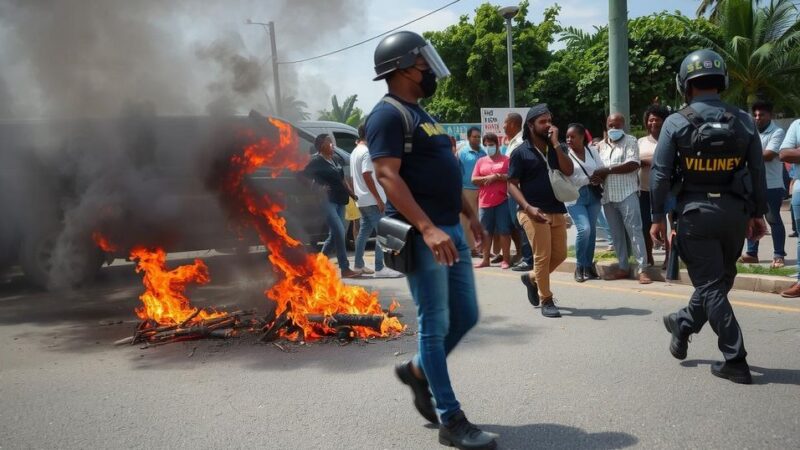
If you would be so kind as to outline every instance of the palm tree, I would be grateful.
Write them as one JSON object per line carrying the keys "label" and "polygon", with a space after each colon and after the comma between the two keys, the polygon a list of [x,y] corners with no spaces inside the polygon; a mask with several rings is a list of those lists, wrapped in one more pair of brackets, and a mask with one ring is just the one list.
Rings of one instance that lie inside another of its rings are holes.
{"label": "palm tree", "polygon": [[343,104],[340,106],[336,95],[333,95],[331,100],[332,106],[332,111],[324,110],[320,111],[318,120],[326,120],[343,123],[353,126],[357,126],[362,121],[362,112],[359,108],[355,107],[355,103],[357,100],[357,93],[346,98]]}
{"label": "palm tree", "polygon": [[[720,4],[726,0],[701,0],[700,4],[696,12],[697,18],[701,17],[705,15],[707,11],[711,11],[709,18],[713,21],[717,19]],[[762,2],[759,0],[754,0],[754,4],[759,4]]]}
{"label": "palm tree", "polygon": [[561,35],[558,41],[563,42],[568,46],[574,46],[580,48],[587,49],[591,47],[602,40],[607,39],[601,32],[607,27],[602,27],[594,26],[594,32],[587,32],[581,29],[571,26],[563,28],[559,28],[559,32]]}
{"label": "palm tree", "polygon": [[800,102],[800,87],[796,81],[800,75],[800,18],[797,7],[789,0],[774,0],[767,6],[759,8],[754,0],[722,0],[717,4],[715,21],[723,37],[719,43],[701,36],[697,36],[709,46],[721,54],[725,60],[729,71],[730,85],[724,97],[739,105],[749,105],[759,97],[767,97],[779,106],[794,110]]}
{"label": "palm tree", "polygon": [[[293,122],[307,120],[312,116],[307,111],[308,107],[307,103],[296,98],[292,95],[284,96],[282,95],[281,105],[282,109],[282,117],[285,119]],[[272,99],[265,91],[264,94],[267,104],[267,110],[274,114],[276,110],[272,101]]]}

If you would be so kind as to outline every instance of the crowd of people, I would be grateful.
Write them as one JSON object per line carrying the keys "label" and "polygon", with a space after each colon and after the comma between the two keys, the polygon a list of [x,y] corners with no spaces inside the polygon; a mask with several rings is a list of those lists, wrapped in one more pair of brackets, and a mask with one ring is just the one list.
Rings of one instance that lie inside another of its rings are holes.
{"label": "crowd of people", "polygon": [[[614,112],[607,117],[602,138],[593,138],[584,124],[570,123],[563,132],[554,123],[554,112],[545,104],[532,105],[524,118],[515,112],[506,115],[503,127],[509,143],[503,148],[497,135],[472,128],[462,149],[417,102],[435,93],[438,79],[450,74],[434,48],[416,33],[401,31],[385,37],[375,50],[375,80],[386,80],[388,91],[359,130],[360,143],[351,160],[351,186],[327,136],[317,137],[318,152],[303,173],[327,192],[330,235],[323,250],[335,247],[343,277],[356,277],[373,272],[363,264],[365,240],[385,215],[415,231],[402,237],[409,260],[403,269],[417,310],[419,350],[415,357],[394,367],[397,378],[411,389],[416,410],[429,422],[439,425],[439,443],[466,449],[495,449],[497,436],[480,430],[467,419],[452,389],[445,358],[479,319],[474,270],[498,264],[501,269],[519,270],[528,301],[549,318],[560,317],[549,277],[567,257],[567,216],[576,227],[576,282],[600,279],[594,258],[598,226],[606,229],[617,259],[616,268],[604,274],[607,280],[629,278],[632,258],[639,283],[650,284],[654,245],[663,245],[667,253],[679,250],[696,290],[685,308],[662,319],[671,336],[669,351],[677,360],[686,358],[689,337],[710,322],[725,360],[711,364],[711,374],[738,383],[752,382],[741,331],[727,296],[736,275],[736,261],[757,261],[758,243],[766,231],[765,214],[771,227],[774,252],[772,268],[785,265],[785,232],[779,211],[786,194],[784,163],[800,164],[800,120],[794,122],[785,135],[772,119],[772,106],[765,101],[752,105],[751,115],[721,100],[719,93],[727,87],[727,72],[722,56],[704,48],[687,55],[676,80],[688,106],[675,113],[659,105],[650,106],[642,116],[647,135],[638,139],[627,133],[626,117]],[[344,213],[351,198],[361,214],[353,269],[344,250]],[[401,276],[382,265],[380,244],[376,245],[375,276]],[[676,215],[677,248],[670,248],[666,215]],[[792,191],[793,218],[800,218],[800,184],[794,183]],[[782,295],[800,297],[800,281]],[[747,236],[747,251],[740,254]]]}

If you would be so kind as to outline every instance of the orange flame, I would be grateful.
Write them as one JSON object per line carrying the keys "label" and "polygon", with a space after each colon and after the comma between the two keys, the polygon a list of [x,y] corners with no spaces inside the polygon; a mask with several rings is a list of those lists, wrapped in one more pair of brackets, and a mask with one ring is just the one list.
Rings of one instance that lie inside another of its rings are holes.
{"label": "orange flame", "polygon": [[111,244],[109,240],[103,235],[99,232],[96,231],[92,233],[92,239],[100,249],[104,251],[109,253],[118,251],[116,245]]}
{"label": "orange flame", "polygon": [[[281,329],[282,336],[292,339],[315,339],[336,331],[324,324],[309,323],[305,314],[333,315],[338,313],[383,315],[376,291],[371,293],[361,287],[344,285],[333,265],[323,254],[307,255],[300,242],[289,235],[286,228],[286,221],[279,215],[285,207],[266,195],[260,195],[251,191],[244,182],[244,177],[267,164],[272,167],[271,174],[275,178],[284,169],[301,170],[309,157],[298,150],[297,139],[290,125],[270,117],[269,122],[279,130],[279,138],[277,143],[262,139],[246,147],[242,155],[234,156],[231,160],[232,166],[224,185],[227,194],[247,212],[251,223],[257,230],[262,241],[269,251],[269,259],[281,279],[265,293],[277,303],[276,314],[285,313],[303,333],[291,333]],[[406,328],[397,319],[385,316],[380,331],[354,326],[355,336],[364,338],[402,332]]]}
{"label": "orange flame", "polygon": [[[152,319],[162,325],[173,325],[182,323],[193,315],[197,310],[190,305],[189,299],[184,295],[187,285],[192,282],[202,285],[208,283],[210,279],[207,266],[201,260],[196,259],[193,264],[180,266],[169,271],[166,266],[166,252],[160,248],[153,250],[137,247],[132,250],[130,256],[132,260],[137,260],[137,273],[144,272],[143,283],[146,289],[144,293],[139,296],[144,305],[136,310],[137,316],[144,320]],[[210,312],[202,310],[191,322],[225,316],[225,313]]]}

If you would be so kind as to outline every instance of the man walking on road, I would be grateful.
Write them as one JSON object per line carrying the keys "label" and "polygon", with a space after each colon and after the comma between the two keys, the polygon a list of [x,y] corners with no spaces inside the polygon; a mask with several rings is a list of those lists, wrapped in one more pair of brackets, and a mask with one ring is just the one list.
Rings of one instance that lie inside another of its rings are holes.
{"label": "man walking on road", "polygon": [[[526,235],[517,217],[518,204],[510,194],[508,196],[508,207],[511,217],[513,229],[512,234],[512,239],[520,256],[520,260],[512,268],[513,271],[524,272],[530,272],[533,268],[533,256],[531,247]],[[512,112],[506,116],[503,126],[505,135],[511,138],[508,143],[506,150],[506,156],[511,157],[516,149],[523,143],[522,118],[520,114]]]}
{"label": "man walking on road", "polygon": [[[785,134],[783,129],[778,126],[772,119],[772,104],[765,101],[757,101],[752,105],[751,109],[762,145],[767,187],[767,212],[766,219],[770,227],[773,244],[773,253],[772,268],[780,268],[785,266],[785,247],[786,231],[780,213],[782,203],[786,193],[783,175],[783,164],[780,160],[779,155]],[[741,259],[743,263],[759,263],[758,255],[759,242],[748,239],[746,252]]]}
{"label": "man walking on road", "polygon": [[393,278],[402,277],[401,273],[384,266],[382,249],[376,239],[375,246],[375,268],[374,272],[366,268],[363,257],[368,239],[377,228],[378,223],[385,210],[386,195],[382,187],[377,181],[374,174],[374,169],[366,143],[366,136],[365,125],[361,124],[358,129],[359,140],[356,147],[351,154],[350,163],[351,176],[355,193],[358,198],[356,202],[361,214],[359,231],[355,244],[355,259],[354,270],[363,274],[373,274],[373,278]]}
{"label": "man walking on road", "polygon": [[664,242],[666,238],[665,205],[671,189],[677,196],[677,244],[681,259],[685,262],[695,290],[686,308],[664,317],[664,324],[671,334],[670,353],[679,360],[686,359],[689,335],[700,331],[707,321],[718,336],[718,346],[726,361],[711,364],[712,375],[738,383],[752,383],[741,330],[727,296],[733,285],[736,274],[736,265],[745,237],[757,241],[767,230],[762,216],[766,211],[766,186],[762,147],[752,119],[747,113],[720,100],[720,92],[727,87],[728,77],[724,61],[720,55],[706,48],[690,53],[683,61],[676,81],[689,106],[668,117],[663,126],[656,149],[651,176],[653,223],[650,233],[655,241]]}
{"label": "man walking on road", "polygon": [[389,92],[371,112],[366,125],[368,143],[378,179],[388,194],[387,216],[410,223],[415,230],[406,245],[412,249],[412,268],[407,274],[408,284],[418,312],[418,354],[411,360],[394,368],[399,379],[411,389],[417,411],[431,423],[439,423],[439,443],[463,449],[492,449],[496,447],[495,435],[484,432],[467,420],[452,389],[446,358],[468,331],[478,322],[478,309],[474,275],[468,246],[458,217],[463,213],[479,243],[485,235],[475,211],[463,198],[459,165],[451,152],[451,144],[446,132],[418,103],[418,99],[433,96],[437,86],[437,79],[448,76],[449,72],[433,46],[416,33],[400,30],[384,38],[377,46],[374,57],[377,80],[386,79]]}

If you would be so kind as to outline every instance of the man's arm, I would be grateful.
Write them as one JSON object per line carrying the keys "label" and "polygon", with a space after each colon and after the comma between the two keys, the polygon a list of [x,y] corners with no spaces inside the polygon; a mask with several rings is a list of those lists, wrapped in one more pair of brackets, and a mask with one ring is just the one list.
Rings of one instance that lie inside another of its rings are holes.
{"label": "man's arm", "polygon": [[760,139],[756,131],[751,137],[745,157],[753,188],[752,199],[755,204],[756,210],[751,217],[761,217],[767,212],[766,207],[767,203],[766,198],[766,180],[763,151]]}
{"label": "man's arm", "polygon": [[522,211],[524,212],[533,220],[540,223],[549,223],[549,220],[545,214],[540,209],[529,204],[525,198],[519,186],[519,179],[509,179],[508,186],[508,190],[512,197],[517,203]]}
{"label": "man's arm", "polygon": [[559,129],[554,126],[550,126],[550,143],[554,150],[555,148],[558,161],[558,170],[568,177],[572,175],[574,171],[574,166],[572,160],[569,156],[568,150],[564,144],[559,141]]}
{"label": "man's arm", "polygon": [[791,125],[787,131],[783,142],[781,146],[781,150],[779,156],[781,161],[796,164],[800,164],[800,143],[796,139],[798,126],[800,128],[800,120],[795,120]]}
{"label": "man's arm", "polygon": [[626,152],[625,162],[618,164],[613,164],[602,168],[598,168],[593,174],[594,181],[603,180],[610,174],[624,174],[631,173],[639,169],[640,167],[638,152],[638,143],[634,140],[632,140],[632,144],[625,144],[625,154]]}
{"label": "man's arm", "polygon": [[679,128],[679,124],[674,123],[679,119],[673,116],[669,116],[664,124],[653,156],[653,165],[650,174],[650,185],[651,207],[653,222],[665,223],[665,204],[671,188],[671,180],[674,169],[677,148],[674,143],[673,139],[673,135]]}
{"label": "man's arm", "polygon": [[449,235],[434,225],[430,219],[415,200],[408,186],[399,173],[402,159],[393,157],[383,157],[373,161],[378,179],[392,204],[409,223],[422,234],[426,244],[432,251],[437,262],[451,266],[458,261],[458,252]]}
{"label": "man's arm", "polygon": [[785,133],[781,128],[777,128],[771,135],[768,142],[766,146],[763,150],[763,155],[764,161],[770,161],[774,160],[779,157],[781,150],[781,145],[783,141]]}
{"label": "man's arm", "polygon": [[373,196],[376,200],[379,211],[382,213],[385,211],[385,205],[383,201],[378,192],[377,188],[373,179],[371,171],[367,171],[362,173],[366,185],[369,191]]}

